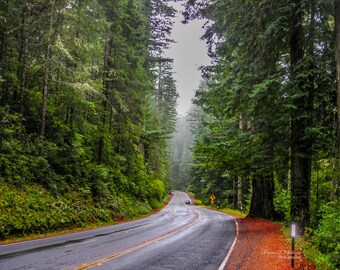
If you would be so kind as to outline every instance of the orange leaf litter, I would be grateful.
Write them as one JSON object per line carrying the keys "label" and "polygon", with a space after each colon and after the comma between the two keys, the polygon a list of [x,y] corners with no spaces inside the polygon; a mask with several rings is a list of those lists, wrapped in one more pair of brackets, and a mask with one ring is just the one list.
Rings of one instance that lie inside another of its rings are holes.
{"label": "orange leaf litter", "polygon": [[283,225],[260,219],[248,218],[241,218],[235,217],[239,227],[238,234],[238,238],[233,251],[225,267],[226,270],[290,270],[294,269],[303,270],[314,270],[317,268],[305,259],[302,252],[295,250],[295,257],[294,268],[291,267],[291,247],[286,238],[280,230]]}

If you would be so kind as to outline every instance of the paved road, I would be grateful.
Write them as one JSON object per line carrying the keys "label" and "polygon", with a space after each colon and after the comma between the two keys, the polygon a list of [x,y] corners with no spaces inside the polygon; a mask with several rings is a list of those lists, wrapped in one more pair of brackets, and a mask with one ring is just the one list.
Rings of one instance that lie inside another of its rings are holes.
{"label": "paved road", "polygon": [[92,269],[111,270],[139,270],[143,269],[150,270],[174,269],[179,270],[217,270],[225,258],[235,238],[235,223],[229,216],[195,206],[183,204],[188,198],[186,194],[181,192],[174,192],[175,196],[169,205],[158,214],[139,220],[98,229],[49,238],[4,245],[0,245],[0,270],[23,269],[46,270],[69,270]]}

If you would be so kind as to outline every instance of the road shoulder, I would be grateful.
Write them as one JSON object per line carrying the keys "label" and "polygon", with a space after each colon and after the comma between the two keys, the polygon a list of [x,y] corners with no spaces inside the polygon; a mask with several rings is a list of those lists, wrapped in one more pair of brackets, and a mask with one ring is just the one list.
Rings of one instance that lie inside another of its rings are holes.
{"label": "road shoulder", "polygon": [[[247,270],[251,269],[272,270],[285,270],[291,269],[291,250],[289,246],[287,237],[280,230],[283,225],[261,219],[243,218],[234,216],[239,226],[239,234],[234,248],[226,265],[225,269],[232,270]],[[312,270],[316,269],[314,265],[306,260],[301,251],[295,251],[295,269],[305,269]]]}

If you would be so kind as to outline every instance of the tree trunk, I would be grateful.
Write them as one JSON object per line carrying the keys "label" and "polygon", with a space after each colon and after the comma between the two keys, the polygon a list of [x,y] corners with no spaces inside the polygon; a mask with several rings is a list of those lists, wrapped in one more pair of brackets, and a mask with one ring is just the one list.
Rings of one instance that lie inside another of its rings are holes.
{"label": "tree trunk", "polygon": [[[305,116],[307,112],[305,111],[309,106],[307,103],[311,101],[307,92],[307,95],[300,95],[292,101],[295,108],[292,113],[291,128],[291,218],[293,222],[297,223],[299,229],[299,233],[303,234],[305,227],[309,225],[310,215],[310,192],[311,170],[311,141],[306,135],[306,129],[308,126],[308,120]],[[303,31],[302,27],[303,21],[301,8],[302,0],[292,0],[291,21],[291,35],[290,39],[291,59],[291,81],[293,86],[299,91],[306,91],[306,83],[297,77],[303,70],[299,67],[299,63],[302,59],[304,54],[303,47]]]}
{"label": "tree trunk", "polygon": [[[0,84],[1,88],[0,99],[0,104],[1,106],[5,106],[7,104],[8,100],[8,81],[4,78],[6,78],[7,68],[7,46],[8,48],[7,42],[8,30],[7,23],[5,22],[0,24]],[[5,19],[8,14],[8,4],[9,0],[7,0],[3,7],[3,12]]]}
{"label": "tree trunk", "polygon": [[237,209],[237,204],[238,200],[237,195],[238,197],[237,188],[237,179],[239,179],[235,176],[234,178],[233,176],[233,208],[236,209]]}
{"label": "tree trunk", "polygon": [[24,109],[24,91],[26,84],[26,66],[28,53],[29,39],[29,35],[28,31],[29,27],[29,20],[31,15],[31,11],[32,7],[30,3],[26,2],[26,6],[24,9],[23,14],[22,29],[21,46],[21,50],[19,59],[20,69],[19,73],[20,85],[18,101],[19,107],[20,112],[23,113]]}
{"label": "tree trunk", "polygon": [[333,178],[333,197],[336,198],[339,196],[340,169],[340,0],[334,0],[335,27],[335,49],[334,47],[335,55],[336,69],[337,91],[337,132],[336,153],[337,157],[336,166],[336,170],[337,174],[338,175]]}
{"label": "tree trunk", "polygon": [[[242,177],[240,176],[238,176],[235,185],[235,189],[234,191],[236,196],[235,205],[235,209],[242,210],[242,195],[243,197],[242,190]],[[244,129],[244,122],[243,115],[244,114],[240,113],[239,118],[239,129],[242,130]]]}
{"label": "tree trunk", "polygon": [[273,201],[274,197],[274,148],[273,139],[274,135],[271,133],[272,127],[268,126],[266,131],[267,135],[263,140],[262,153],[258,153],[258,157],[254,163],[257,166],[253,169],[252,180],[252,195],[249,213],[248,216],[252,217],[270,219],[276,219],[276,214]]}
{"label": "tree trunk", "polygon": [[[263,140],[261,152],[257,154],[257,158],[254,157],[254,162],[255,168],[253,168],[252,181],[252,194],[250,208],[248,215],[250,217],[262,218],[269,219],[275,219],[276,215],[273,201],[274,195],[274,146],[272,130],[273,129],[270,124],[270,120],[268,120],[266,126],[260,127],[265,130],[266,135],[267,134]],[[252,131],[256,130],[255,126],[251,124],[247,128]],[[241,120],[238,127],[243,128],[243,120]],[[242,192],[242,186],[239,186],[237,190],[241,189],[240,192]],[[240,181],[240,177],[238,180],[238,185],[241,185]],[[242,208],[242,205],[238,205],[238,207]],[[242,119],[242,114],[239,118]]]}
{"label": "tree trunk", "polygon": [[273,177],[272,172],[268,171],[266,175],[264,172],[256,173],[254,174],[252,180],[252,196],[250,208],[248,216],[251,217],[270,219],[275,219],[275,213],[273,201],[274,191]]}
{"label": "tree trunk", "polygon": [[47,34],[47,44],[46,61],[44,77],[43,92],[43,103],[42,107],[41,126],[41,134],[40,132],[41,137],[45,137],[46,121],[47,103],[48,95],[49,83],[50,67],[51,63],[52,39],[53,31],[53,27],[55,8],[55,1],[53,0],[51,4],[52,4],[51,11],[51,15],[49,25],[49,30]]}
{"label": "tree trunk", "polygon": [[162,103],[163,97],[162,80],[162,61],[159,62],[158,80],[158,90],[157,95],[158,107],[158,111],[160,118],[162,115]]}
{"label": "tree trunk", "polygon": [[[109,58],[111,54],[112,44],[112,40],[108,39],[105,44],[104,61],[103,79],[104,97],[102,104],[103,109],[102,120],[102,128],[105,129],[106,121],[107,106],[109,95],[109,74],[110,70]],[[102,163],[103,158],[104,144],[104,139],[103,135],[99,137],[98,148],[98,164]],[[104,134],[103,131],[102,134]]]}
{"label": "tree trunk", "polygon": [[238,176],[237,183],[237,209],[241,211],[242,211],[243,206],[242,203],[242,195],[243,197],[242,190],[242,177]]}

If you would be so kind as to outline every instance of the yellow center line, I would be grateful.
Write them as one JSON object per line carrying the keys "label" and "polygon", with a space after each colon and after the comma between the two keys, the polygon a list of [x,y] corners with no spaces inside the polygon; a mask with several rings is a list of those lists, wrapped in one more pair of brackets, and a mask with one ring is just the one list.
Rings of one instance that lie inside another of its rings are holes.
{"label": "yellow center line", "polygon": [[201,214],[197,210],[191,209],[193,211],[197,214],[197,218],[193,221],[184,225],[183,226],[168,232],[160,236],[150,240],[148,240],[140,244],[133,247],[114,254],[100,260],[88,264],[84,264],[80,267],[79,268],[75,268],[75,270],[85,270],[93,267],[102,265],[102,264],[120,257],[138,250],[150,245],[158,242],[164,239],[182,231],[192,226],[198,222],[201,218]]}

